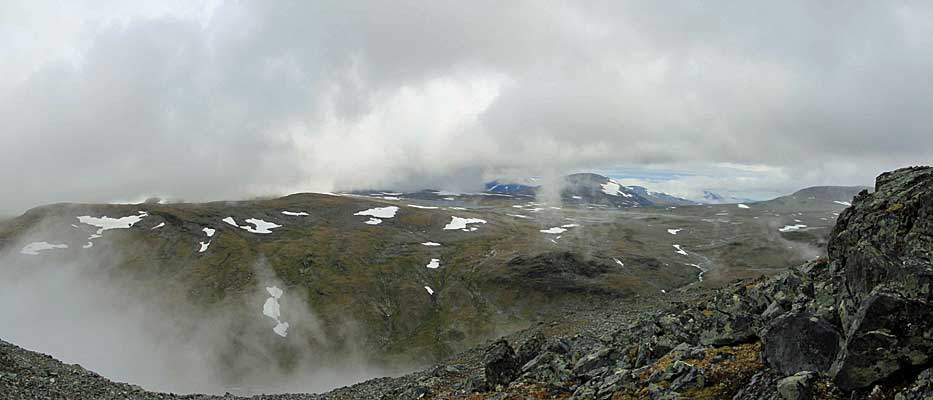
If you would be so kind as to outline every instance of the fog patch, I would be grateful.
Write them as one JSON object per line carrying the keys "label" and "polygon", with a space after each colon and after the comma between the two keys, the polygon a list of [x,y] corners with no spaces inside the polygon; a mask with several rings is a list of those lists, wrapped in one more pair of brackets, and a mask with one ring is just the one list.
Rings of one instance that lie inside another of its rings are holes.
{"label": "fog patch", "polygon": [[[320,392],[375,377],[404,372],[400,369],[390,370],[370,362],[355,324],[351,321],[342,321],[328,334],[308,306],[306,289],[287,286],[261,258],[253,267],[252,291],[247,293],[227,293],[228,300],[209,305],[194,306],[183,292],[168,296],[157,279],[139,280],[126,270],[128,257],[110,250],[113,246],[103,246],[109,251],[89,252],[72,247],[34,256],[18,254],[22,246],[43,237],[53,240],[63,234],[52,224],[41,222],[36,225],[42,227],[0,249],[0,338],[25,348],[50,355],[67,363],[77,363],[112,380],[136,384],[148,390],[181,393],[200,393],[252,395],[261,393]],[[265,299],[277,294],[277,319],[273,321],[263,313]]]}

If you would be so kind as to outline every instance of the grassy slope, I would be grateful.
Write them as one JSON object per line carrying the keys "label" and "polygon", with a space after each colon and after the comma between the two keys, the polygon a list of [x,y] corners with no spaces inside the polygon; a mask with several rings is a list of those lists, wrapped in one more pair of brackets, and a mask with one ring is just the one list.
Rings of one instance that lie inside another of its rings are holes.
{"label": "grassy slope", "polygon": [[[691,207],[613,211],[574,209],[537,213],[532,221],[505,215],[521,211],[510,207],[516,200],[497,198],[476,200],[479,210],[425,210],[406,207],[403,203],[339,196],[300,194],[272,200],[165,205],[58,205],[39,208],[0,225],[0,246],[12,252],[30,232],[43,231],[41,240],[53,239],[73,244],[68,254],[79,251],[88,233],[70,227],[77,215],[126,216],[145,209],[150,215],[132,229],[110,231],[89,250],[98,253],[117,249],[122,256],[112,274],[137,282],[141,294],[182,307],[256,313],[250,298],[269,276],[281,281],[287,292],[299,294],[318,317],[329,344],[309,339],[307,345],[339,347],[341,343],[362,337],[367,353],[388,361],[433,361],[559,312],[570,303],[591,301],[587,295],[553,292],[543,288],[506,284],[496,278],[509,274],[508,261],[517,256],[565,250],[612,267],[593,284],[624,296],[649,295],[694,281],[698,270],[685,264],[699,259],[673,254],[672,242],[683,245],[690,252],[707,256],[718,268],[707,275],[709,284],[739,276],[761,274],[790,264],[795,256],[769,225],[783,223],[786,216],[769,218],[768,222],[752,219],[765,213],[758,205],[749,210],[735,210],[735,206]],[[252,234],[220,222],[229,215],[240,221],[255,217],[284,225],[269,235]],[[362,224],[366,217],[352,215],[359,210],[391,204],[402,207],[397,217],[375,226]],[[487,219],[477,232],[441,231],[452,215]],[[567,231],[556,245],[538,230],[567,223],[568,217],[584,227]],[[201,229],[206,226],[218,229],[207,252],[198,253],[198,242],[206,239]],[[767,208],[769,214],[786,214],[797,206],[784,204]],[[285,217],[280,210],[308,211],[308,217]],[[431,258],[440,258],[443,266],[435,271],[424,267]],[[675,226],[686,230],[674,237],[665,231]],[[812,217],[830,213],[829,208],[814,208]],[[421,246],[424,241],[441,242],[441,247]],[[613,258],[624,260],[626,267],[616,267]],[[430,297],[422,286],[430,286],[436,294]],[[165,228],[149,230],[162,221]]]}

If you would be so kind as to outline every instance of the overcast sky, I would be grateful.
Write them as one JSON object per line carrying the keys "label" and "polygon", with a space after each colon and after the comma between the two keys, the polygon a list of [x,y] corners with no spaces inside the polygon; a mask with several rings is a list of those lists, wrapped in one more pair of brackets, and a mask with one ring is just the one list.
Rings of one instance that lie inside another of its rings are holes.
{"label": "overcast sky", "polygon": [[737,192],[788,191],[815,184],[869,184],[881,170],[933,161],[933,2],[857,1],[666,2],[424,1],[226,1],[71,1],[0,0],[0,213],[16,213],[38,204],[63,201],[130,201],[154,194],[184,200],[233,199],[256,195],[363,188],[468,188],[494,176],[621,168],[685,172],[669,189],[686,196],[706,188]]}

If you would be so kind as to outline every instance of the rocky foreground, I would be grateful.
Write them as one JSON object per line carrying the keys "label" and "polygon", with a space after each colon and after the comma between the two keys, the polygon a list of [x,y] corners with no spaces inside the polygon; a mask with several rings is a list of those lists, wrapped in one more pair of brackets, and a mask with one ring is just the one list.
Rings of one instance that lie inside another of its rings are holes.
{"label": "rocky foreground", "polygon": [[[689,287],[657,305],[650,300],[635,304],[603,304],[558,321],[543,324],[459,355],[434,368],[399,378],[378,379],[321,395],[279,395],[260,398],[404,399],[435,398],[478,399],[896,399],[900,400],[933,399],[933,167],[905,168],[878,176],[874,193],[861,192],[841,215],[828,244],[828,258],[816,260],[773,277],[735,283],[711,292]],[[131,385],[112,383],[88,371],[0,342],[0,398],[26,399],[37,398],[175,398],[179,396],[146,392]],[[195,400],[210,396],[186,396]]]}

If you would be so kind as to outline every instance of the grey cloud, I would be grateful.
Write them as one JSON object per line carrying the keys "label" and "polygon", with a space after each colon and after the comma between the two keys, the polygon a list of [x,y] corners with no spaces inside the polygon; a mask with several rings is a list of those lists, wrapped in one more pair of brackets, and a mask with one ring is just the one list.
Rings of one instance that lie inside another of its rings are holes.
{"label": "grey cloud", "polygon": [[867,2],[695,3],[674,5],[655,2],[471,2],[340,2],[225,2],[201,15],[187,10],[134,15],[122,7],[113,10],[120,23],[108,22],[99,8],[83,16],[77,8],[66,26],[81,28],[78,36],[60,26],[61,11],[40,19],[30,4],[7,11],[30,14],[40,49],[56,48],[48,43],[76,37],[71,56],[39,56],[18,46],[0,46],[0,51],[26,57],[2,68],[7,77],[0,77],[0,145],[5,151],[0,163],[0,210],[10,212],[55,201],[105,201],[159,194],[192,200],[232,198],[306,190],[350,189],[371,186],[469,186],[500,171],[530,173],[632,165],[679,165],[689,169],[721,163],[764,165],[781,172],[775,186],[868,183],[880,170],[933,160],[933,146],[925,145],[933,118],[926,108],[933,89],[928,73],[933,69],[933,7],[913,2]]}

